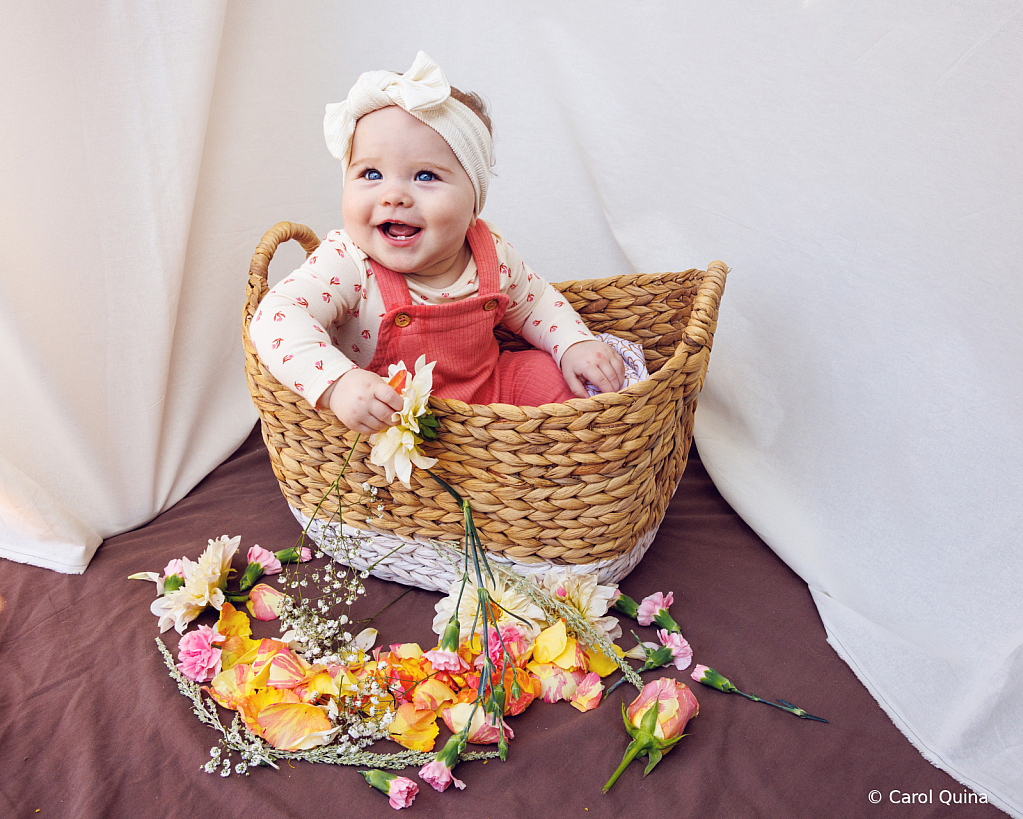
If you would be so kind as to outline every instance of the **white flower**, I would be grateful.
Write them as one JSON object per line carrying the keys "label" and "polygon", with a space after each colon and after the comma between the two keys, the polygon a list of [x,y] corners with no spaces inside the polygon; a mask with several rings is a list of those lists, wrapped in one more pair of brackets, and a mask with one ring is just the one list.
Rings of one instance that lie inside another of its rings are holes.
{"label": "white flower", "polygon": [[[499,628],[503,625],[513,623],[528,632],[528,639],[534,638],[546,624],[543,612],[539,607],[498,575],[495,584],[485,584],[492,602],[500,605],[491,607],[491,624]],[[433,622],[433,632],[442,635],[457,605],[461,640],[467,639],[472,631],[482,634],[482,612],[477,616],[478,596],[476,582],[470,578],[461,594],[461,604],[457,604],[463,581],[457,579],[450,586],[448,595],[436,604],[435,609],[437,613]]]}
{"label": "white flower", "polygon": [[[413,465],[425,469],[432,467],[438,460],[423,455],[420,447],[422,441],[418,419],[429,411],[427,406],[432,388],[432,372],[436,362],[425,363],[425,356],[420,356],[415,364],[416,374],[401,392],[404,404],[401,412],[395,414],[395,425],[372,435],[369,440],[371,447],[370,460],[373,464],[384,467],[388,482],[392,482],[396,475],[406,488],[410,488],[411,470]],[[388,367],[388,374],[392,379],[401,372],[407,372],[404,362]]]}
{"label": "white flower", "polygon": [[595,574],[578,574],[565,571],[560,572],[552,568],[544,575],[541,585],[551,596],[577,610],[588,623],[605,635],[609,642],[613,642],[622,635],[622,629],[616,617],[605,615],[614,598],[617,586],[599,586]]}
{"label": "white flower", "polygon": [[151,606],[152,613],[158,617],[161,634],[172,626],[182,634],[189,623],[210,605],[219,611],[225,599],[223,590],[226,586],[232,560],[240,542],[240,536],[229,538],[222,536],[216,540],[210,540],[206,549],[196,563],[183,557],[184,584],[181,588],[155,600]]}

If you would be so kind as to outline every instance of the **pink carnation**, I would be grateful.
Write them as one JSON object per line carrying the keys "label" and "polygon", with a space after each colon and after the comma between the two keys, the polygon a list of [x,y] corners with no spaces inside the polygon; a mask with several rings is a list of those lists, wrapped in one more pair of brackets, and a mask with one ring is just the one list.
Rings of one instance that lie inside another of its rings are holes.
{"label": "pink carnation", "polygon": [[247,559],[249,564],[257,564],[263,569],[263,573],[267,575],[275,575],[281,573],[282,569],[282,565],[275,554],[257,545],[255,545],[248,550]]}
{"label": "pink carnation", "polygon": [[681,634],[670,632],[665,629],[661,629],[657,632],[662,645],[670,648],[672,652],[674,664],[677,670],[682,671],[688,668],[692,661],[693,657],[693,652],[689,643],[683,638]]}
{"label": "pink carnation", "polygon": [[442,792],[446,790],[450,784],[454,784],[457,789],[465,789],[465,784],[461,781],[453,776],[451,769],[445,765],[443,761],[435,759],[420,769],[419,774],[421,779],[432,786],[435,790]]}
{"label": "pink carnation", "polygon": [[666,596],[659,592],[645,597],[639,605],[636,619],[641,626],[650,626],[659,610],[667,610],[673,602],[673,592],[669,591]]}
{"label": "pink carnation", "polygon": [[434,671],[443,671],[459,673],[468,669],[468,665],[457,653],[439,648],[428,651],[423,654],[424,658],[429,661]]}
{"label": "pink carnation", "polygon": [[418,786],[406,777],[398,776],[390,781],[388,793],[390,806],[395,809],[401,809],[410,806],[418,793]]}
{"label": "pink carnation", "polygon": [[170,561],[164,570],[164,576],[165,578],[173,575],[184,576],[184,567],[181,559],[177,558]]}
{"label": "pink carnation", "polygon": [[215,627],[199,626],[197,630],[184,635],[179,642],[179,660],[177,667],[185,676],[197,682],[209,682],[221,671],[221,650],[212,644],[224,641],[225,637],[217,632]]}

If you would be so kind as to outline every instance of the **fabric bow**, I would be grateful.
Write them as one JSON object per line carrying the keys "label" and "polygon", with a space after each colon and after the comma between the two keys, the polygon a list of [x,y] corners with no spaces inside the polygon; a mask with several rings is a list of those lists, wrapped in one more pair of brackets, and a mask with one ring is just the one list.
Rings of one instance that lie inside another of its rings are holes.
{"label": "fabric bow", "polygon": [[419,51],[410,69],[401,75],[385,70],[366,72],[359,77],[344,102],[326,105],[325,131],[328,147],[333,156],[347,164],[356,123],[364,115],[391,105],[397,105],[410,113],[434,109],[442,105],[450,96],[450,86],[441,68],[425,52]]}

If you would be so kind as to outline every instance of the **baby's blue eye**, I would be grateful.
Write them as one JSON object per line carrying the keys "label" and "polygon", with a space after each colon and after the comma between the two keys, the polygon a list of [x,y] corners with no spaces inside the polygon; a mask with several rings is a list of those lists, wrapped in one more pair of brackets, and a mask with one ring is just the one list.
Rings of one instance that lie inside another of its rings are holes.
{"label": "baby's blue eye", "polygon": [[374,169],[368,169],[363,173],[363,177],[368,180],[374,181],[378,181],[382,179],[382,174],[378,171]]}
{"label": "baby's blue eye", "polygon": [[421,182],[425,182],[434,181],[436,177],[434,173],[426,171],[420,171],[415,175],[415,180]]}

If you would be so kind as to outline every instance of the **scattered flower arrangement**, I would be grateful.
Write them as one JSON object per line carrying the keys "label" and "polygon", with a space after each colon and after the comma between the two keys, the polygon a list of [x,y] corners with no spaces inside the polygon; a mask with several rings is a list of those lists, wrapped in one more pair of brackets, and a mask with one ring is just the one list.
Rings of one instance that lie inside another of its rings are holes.
{"label": "scattered flower arrangement", "polygon": [[[411,779],[389,772],[419,765],[419,779],[439,791],[466,786],[452,772],[461,761],[507,756],[514,731],[507,721],[537,702],[567,702],[584,714],[600,705],[601,699],[627,680],[641,691],[622,713],[631,740],[621,764],[603,788],[606,793],[636,757],[647,757],[646,776],[683,736],[688,721],[700,712],[696,697],[684,683],[664,677],[644,685],[639,673],[671,665],[680,672],[691,665],[694,653],[669,612],[674,594],[655,593],[637,602],[590,576],[552,569],[535,581],[489,563],[467,501],[430,469],[437,463],[421,453],[422,440],[436,436],[438,425],[428,408],[433,366],[420,357],[413,378],[402,363],[389,369],[390,382],[405,402],[392,427],[371,437],[371,461],[408,487],[412,466],[424,469],[456,500],[463,512],[462,575],[436,605],[433,627],[438,643],[426,650],[413,642],[376,646],[376,629],[355,630],[350,609],[366,591],[362,581],[368,576],[332,559],[299,575],[288,568],[325,555],[305,546],[305,531],[296,547],[275,552],[252,546],[234,592],[227,589],[240,537],[212,539],[196,562],[184,557],[170,561],[162,573],[143,572],[130,577],[155,582],[158,596],[151,606],[162,634],[173,627],[180,635],[177,662],[158,636],[157,644],[180,691],[191,700],[196,717],[222,735],[203,768],[208,772],[248,774],[251,767],[292,760],[360,766],[368,784],[385,794],[395,810],[411,806],[419,788]],[[781,699],[775,703],[742,692],[714,670],[699,664],[691,677],[704,685],[775,706],[806,719],[824,721]],[[641,642],[627,652],[614,643],[623,633],[612,609],[646,626],[656,625],[659,643]],[[280,622],[280,638],[253,639],[251,619]],[[189,624],[206,609],[219,611],[217,622],[186,632]],[[386,738],[403,750],[377,754],[366,749]],[[333,545],[349,555],[360,546],[357,538]],[[602,680],[619,670],[623,676],[605,692]],[[272,575],[290,594],[258,581]],[[441,721],[451,736],[436,750]],[[467,751],[469,745],[497,745],[495,751]],[[340,506],[339,475],[323,500],[335,492]],[[225,726],[220,709],[234,712],[233,722]],[[627,661],[643,660],[637,672]],[[248,615],[233,604],[244,602]]]}

